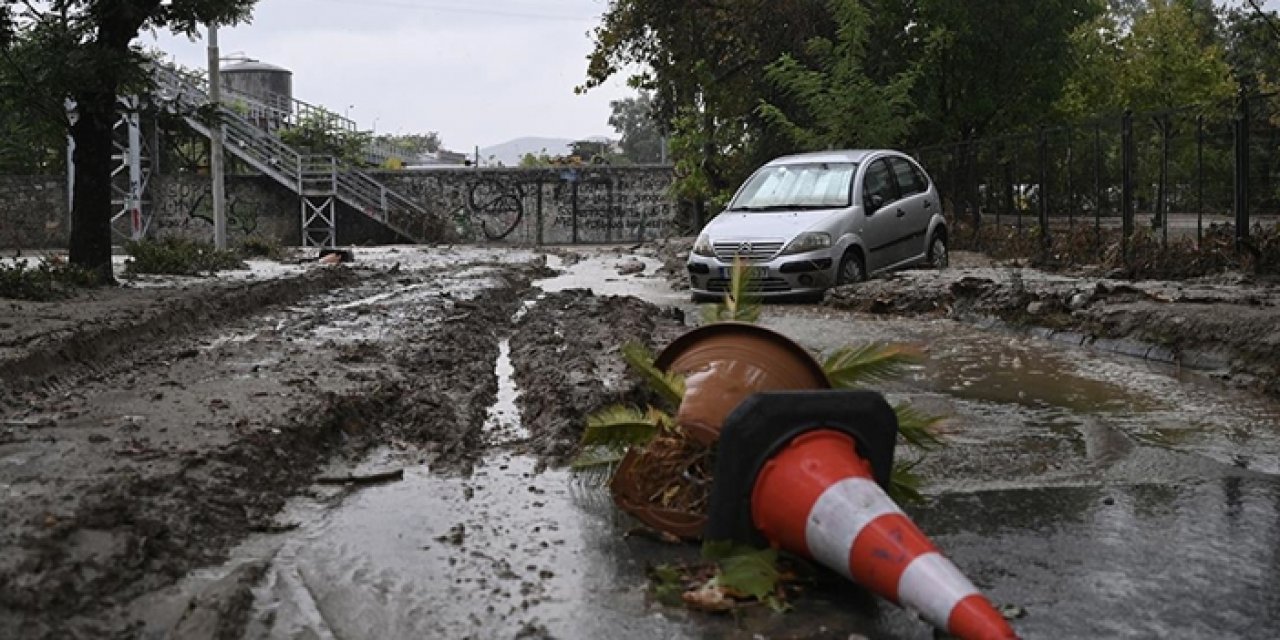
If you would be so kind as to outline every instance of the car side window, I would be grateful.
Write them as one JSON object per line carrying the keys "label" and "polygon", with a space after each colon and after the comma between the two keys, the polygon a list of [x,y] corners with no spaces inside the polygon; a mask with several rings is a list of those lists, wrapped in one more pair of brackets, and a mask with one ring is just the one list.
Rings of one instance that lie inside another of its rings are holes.
{"label": "car side window", "polygon": [[864,179],[863,188],[863,201],[868,210],[874,209],[873,196],[879,196],[881,205],[887,204],[897,199],[896,192],[888,163],[883,159],[879,159],[868,166]]}
{"label": "car side window", "polygon": [[919,176],[912,164],[901,158],[894,157],[889,159],[902,197],[906,197],[923,192],[927,189],[926,184],[919,180]]}
{"label": "car side window", "polygon": [[917,181],[921,186],[921,191],[927,191],[930,183],[929,179],[922,169],[918,165],[911,163],[912,170],[916,177]]}

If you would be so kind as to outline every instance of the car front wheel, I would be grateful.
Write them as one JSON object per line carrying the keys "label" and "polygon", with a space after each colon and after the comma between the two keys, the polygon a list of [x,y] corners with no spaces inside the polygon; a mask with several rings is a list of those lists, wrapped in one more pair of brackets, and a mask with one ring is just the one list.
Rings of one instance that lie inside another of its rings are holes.
{"label": "car front wheel", "polygon": [[837,275],[837,285],[843,285],[861,282],[866,280],[866,274],[865,267],[860,256],[855,251],[851,250],[846,252],[841,261]]}
{"label": "car front wheel", "polygon": [[932,240],[929,246],[927,261],[930,266],[935,269],[945,269],[949,264],[949,255],[945,237],[939,233]]}

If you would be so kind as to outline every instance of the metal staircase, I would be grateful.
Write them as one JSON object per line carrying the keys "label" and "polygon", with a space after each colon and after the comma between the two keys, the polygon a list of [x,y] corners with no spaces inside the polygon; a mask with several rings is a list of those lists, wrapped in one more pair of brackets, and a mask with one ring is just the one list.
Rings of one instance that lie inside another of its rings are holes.
{"label": "metal staircase", "polygon": [[235,110],[221,104],[212,110],[212,118],[196,115],[202,110],[209,114],[210,98],[201,83],[163,65],[154,68],[157,99],[173,112],[183,117],[187,124],[202,136],[211,137],[221,127],[226,151],[298,195],[302,203],[302,231],[304,246],[333,246],[336,242],[336,203],[340,202],[372,218],[405,238],[421,241],[397,223],[428,216],[424,208],[390,189],[367,174],[329,155],[304,155],[267,130],[254,124]]}

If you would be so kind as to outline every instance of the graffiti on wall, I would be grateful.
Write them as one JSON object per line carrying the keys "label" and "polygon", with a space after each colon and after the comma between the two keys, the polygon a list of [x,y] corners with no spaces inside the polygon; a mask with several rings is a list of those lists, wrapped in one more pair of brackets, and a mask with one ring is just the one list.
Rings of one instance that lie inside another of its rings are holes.
{"label": "graffiti on wall", "polygon": [[674,229],[674,206],[667,193],[671,178],[669,171],[647,168],[592,167],[551,169],[444,170],[418,174],[382,174],[395,190],[427,207],[433,216],[448,222],[459,241],[496,241],[557,244],[568,243],[628,242],[660,237]]}
{"label": "graffiti on wall", "polygon": [[[157,213],[167,226],[185,227],[207,225],[210,230],[214,223],[213,219],[211,186],[207,180],[171,180],[164,183],[162,196],[157,199]],[[238,189],[230,184],[226,194],[227,230],[229,234],[251,235],[259,229],[260,221],[277,203],[259,191],[251,189]]]}
{"label": "graffiti on wall", "polygon": [[518,182],[504,184],[494,179],[482,179],[471,184],[468,190],[465,224],[476,224],[486,240],[499,240],[507,238],[520,224],[524,217],[525,185]]}

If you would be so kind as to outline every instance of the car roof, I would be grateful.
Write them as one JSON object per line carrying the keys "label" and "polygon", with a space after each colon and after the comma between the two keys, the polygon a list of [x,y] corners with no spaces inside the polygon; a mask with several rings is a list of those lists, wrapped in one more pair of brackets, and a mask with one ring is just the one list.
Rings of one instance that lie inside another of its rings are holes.
{"label": "car roof", "polygon": [[862,149],[854,149],[850,150],[834,150],[814,152],[790,155],[777,158],[767,163],[769,165],[782,165],[821,162],[845,162],[860,163],[870,156],[884,152],[899,153],[890,150]]}

